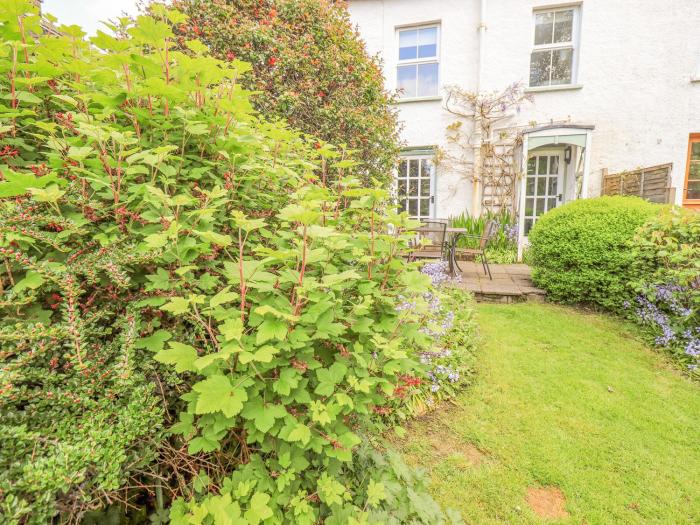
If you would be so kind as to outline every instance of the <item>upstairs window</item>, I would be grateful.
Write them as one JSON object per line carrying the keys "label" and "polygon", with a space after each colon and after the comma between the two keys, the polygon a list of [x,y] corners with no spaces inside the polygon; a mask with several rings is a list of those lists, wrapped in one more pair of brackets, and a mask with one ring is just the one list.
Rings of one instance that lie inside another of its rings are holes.
{"label": "upstairs window", "polygon": [[538,87],[574,84],[576,71],[579,7],[571,7],[558,9],[534,12],[534,42],[530,65],[530,87]]}
{"label": "upstairs window", "polygon": [[438,95],[439,58],[439,28],[436,24],[430,26],[416,27],[398,30],[399,51],[398,55],[397,78],[397,86],[400,98],[411,98],[434,97]]}

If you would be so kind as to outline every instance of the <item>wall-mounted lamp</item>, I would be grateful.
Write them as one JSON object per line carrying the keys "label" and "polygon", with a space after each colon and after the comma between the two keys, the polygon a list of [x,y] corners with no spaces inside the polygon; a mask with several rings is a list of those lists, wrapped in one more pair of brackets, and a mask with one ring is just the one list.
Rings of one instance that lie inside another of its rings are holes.
{"label": "wall-mounted lamp", "polygon": [[571,146],[567,146],[564,151],[564,159],[567,165],[571,163],[572,157],[572,148]]}

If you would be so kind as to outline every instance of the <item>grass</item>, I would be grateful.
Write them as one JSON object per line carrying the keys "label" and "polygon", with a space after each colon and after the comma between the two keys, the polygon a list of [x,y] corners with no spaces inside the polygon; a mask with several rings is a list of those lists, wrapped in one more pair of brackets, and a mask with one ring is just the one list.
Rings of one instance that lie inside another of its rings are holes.
{"label": "grass", "polygon": [[[476,384],[457,400],[457,406],[448,407],[411,425],[409,435],[399,444],[410,464],[424,466],[431,473],[433,494],[443,504],[461,511],[467,523],[687,524],[700,522],[700,389],[635,338],[633,327],[610,318],[550,305],[525,304],[521,305],[478,305],[478,320],[482,339]],[[566,517],[547,519],[533,512],[527,500],[528,490],[546,486],[562,490]]]}

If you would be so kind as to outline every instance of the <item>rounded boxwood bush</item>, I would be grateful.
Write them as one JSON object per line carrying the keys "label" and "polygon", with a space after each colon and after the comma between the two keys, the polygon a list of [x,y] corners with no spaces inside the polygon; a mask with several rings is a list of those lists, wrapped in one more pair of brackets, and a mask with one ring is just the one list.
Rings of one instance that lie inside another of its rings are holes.
{"label": "rounded boxwood bush", "polygon": [[533,280],[536,285],[546,290],[551,300],[567,303],[585,303],[617,311],[621,310],[625,301],[630,299],[630,291],[627,284],[634,255],[628,244],[638,228],[664,208],[635,197],[615,197],[578,200],[553,210],[540,218],[530,233],[530,259],[533,265]]}

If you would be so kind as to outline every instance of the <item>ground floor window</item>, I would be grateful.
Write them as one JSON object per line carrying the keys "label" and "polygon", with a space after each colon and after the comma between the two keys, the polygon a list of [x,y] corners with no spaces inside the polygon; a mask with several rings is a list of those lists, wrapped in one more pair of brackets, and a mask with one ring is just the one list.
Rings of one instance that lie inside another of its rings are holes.
{"label": "ground floor window", "polygon": [[432,157],[423,155],[419,156],[406,155],[400,160],[397,173],[396,186],[399,208],[399,212],[407,211],[412,218],[424,219],[433,217],[433,213],[435,201],[434,195],[435,175],[435,170]]}
{"label": "ground floor window", "polygon": [[525,213],[524,232],[526,237],[539,216],[556,207],[562,201],[563,187],[563,161],[561,153],[542,153],[533,155],[528,158],[525,198]]}
{"label": "ground floor window", "polygon": [[684,189],[684,201],[700,200],[700,133],[690,135],[686,176],[686,181]]}

